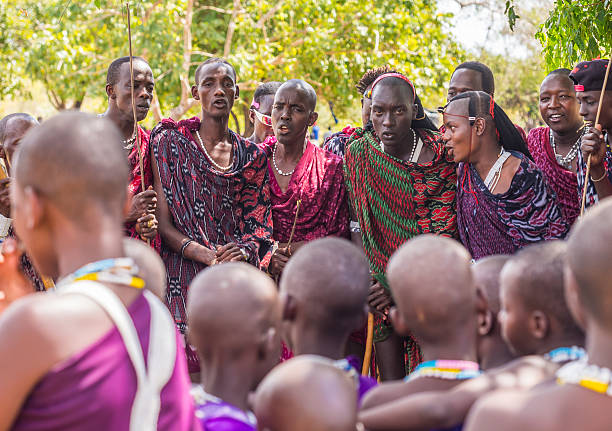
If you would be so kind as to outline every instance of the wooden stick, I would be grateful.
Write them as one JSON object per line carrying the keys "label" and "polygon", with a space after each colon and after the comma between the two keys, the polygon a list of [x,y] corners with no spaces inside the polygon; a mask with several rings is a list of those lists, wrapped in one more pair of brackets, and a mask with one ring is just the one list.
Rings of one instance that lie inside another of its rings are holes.
{"label": "wooden stick", "polygon": [[365,351],[362,367],[362,375],[367,376],[369,371],[372,354],[373,346],[373,334],[374,318],[372,313],[368,313],[367,332]]}
{"label": "wooden stick", "polygon": [[301,199],[299,199],[296,204],[296,211],[293,223],[292,228],[289,239],[286,248],[288,251],[289,249],[293,239],[297,221],[299,213],[299,211],[301,203]]}
{"label": "wooden stick", "polygon": [[[612,51],[609,57],[608,64],[605,75],[602,89],[600,95],[596,117],[593,127],[594,127],[598,124],[606,88],[610,70],[612,63]],[[587,160],[586,172],[585,176],[584,187],[582,193],[580,216],[584,214],[586,199],[586,193],[590,177],[591,159],[591,153],[590,153]]]}
{"label": "wooden stick", "polygon": [[143,193],[145,191],[143,158],[141,150],[141,142],[138,127],[138,123],[136,111],[134,89],[133,57],[132,48],[131,25],[131,19],[129,2],[126,2],[128,31],[129,53],[130,78],[131,84],[131,96],[132,108],[134,123],[134,135],[136,138],[136,146],[138,154],[140,172],[141,176],[141,187]]}

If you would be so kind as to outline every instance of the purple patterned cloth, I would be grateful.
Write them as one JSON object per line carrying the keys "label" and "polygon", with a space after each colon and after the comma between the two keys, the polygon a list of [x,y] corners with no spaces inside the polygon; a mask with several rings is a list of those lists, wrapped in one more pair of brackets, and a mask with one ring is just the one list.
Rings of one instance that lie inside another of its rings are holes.
{"label": "purple patterned cloth", "polygon": [[[137,388],[136,373],[118,329],[114,326],[108,333],[85,349],[51,368],[30,393],[13,425],[12,431],[43,431],[128,430],[132,406]],[[193,402],[189,396],[189,382],[182,340],[177,332],[177,348],[174,372],[161,392],[161,405],[157,429],[167,431],[189,431],[199,429],[194,414]],[[144,295],[140,295],[128,308],[144,352],[148,353],[151,315],[149,305]]]}
{"label": "purple patterned cloth", "polygon": [[539,241],[565,238],[570,226],[563,216],[556,200],[556,196],[545,181],[542,171],[532,162],[520,153],[512,152],[513,156],[521,159],[520,165],[512,180],[509,190],[502,194],[492,195],[472,164],[459,163],[459,184],[457,191],[457,222],[461,241],[476,260],[486,256],[497,254],[513,254],[516,250]]}
{"label": "purple patterned cloth", "polygon": [[191,393],[194,399],[196,406],[195,416],[199,421],[204,431],[255,431],[257,428],[256,419],[252,412],[246,412],[224,401],[205,392],[200,384],[192,388]]}
{"label": "purple patterned cloth", "polygon": [[343,158],[345,154],[346,148],[351,136],[356,129],[350,126],[346,126],[342,131],[334,133],[326,138],[322,148],[325,150]]}

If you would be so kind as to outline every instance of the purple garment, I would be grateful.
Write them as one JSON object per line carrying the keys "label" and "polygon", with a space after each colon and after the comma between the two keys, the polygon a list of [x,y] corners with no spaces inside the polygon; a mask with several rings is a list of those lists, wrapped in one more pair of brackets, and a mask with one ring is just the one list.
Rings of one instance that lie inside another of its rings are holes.
{"label": "purple garment", "polygon": [[[114,430],[128,430],[132,405],[137,389],[136,373],[118,330],[116,326],[97,341],[79,353],[53,367],[36,385],[24,403],[12,429],[16,431],[32,431],[55,430],[69,431]],[[189,394],[189,382],[182,338],[177,334],[177,348],[174,372],[161,393],[161,405],[157,430],[178,431],[199,430],[195,419],[193,403]],[[135,325],[143,351],[149,352],[150,307],[145,297],[141,294],[127,309]]]}
{"label": "purple garment", "polygon": [[516,250],[539,241],[564,238],[569,228],[569,224],[563,216],[557,203],[556,196],[544,179],[543,174],[536,165],[520,153],[512,152],[513,156],[521,159],[520,165],[512,180],[510,187],[505,193],[492,195],[473,166],[460,163],[459,168],[457,195],[457,222],[461,241],[476,260],[486,256],[498,254],[513,254]]}
{"label": "purple garment", "polygon": [[204,431],[254,431],[257,429],[255,416],[250,412],[246,412],[218,398],[206,393],[200,385],[192,388],[192,395],[196,404],[196,409],[195,414],[199,421]]}
{"label": "purple garment", "polygon": [[359,382],[358,387],[358,404],[360,404],[364,396],[368,391],[377,386],[378,382],[374,378],[366,376],[361,375],[361,370],[359,370],[359,366],[360,362],[358,358],[352,355],[346,358],[345,360],[349,367],[351,371],[355,371],[357,373]]}

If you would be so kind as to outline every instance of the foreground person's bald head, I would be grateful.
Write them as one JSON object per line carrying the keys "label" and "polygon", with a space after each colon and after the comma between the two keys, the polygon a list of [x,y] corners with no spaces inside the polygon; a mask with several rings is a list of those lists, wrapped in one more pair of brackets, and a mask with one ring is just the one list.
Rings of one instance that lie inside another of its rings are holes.
{"label": "foreground person's bald head", "polygon": [[82,226],[100,222],[99,217],[103,215],[111,215],[121,221],[126,198],[129,171],[127,160],[121,146],[121,137],[116,127],[110,121],[80,112],[64,112],[46,121],[26,135],[17,151],[14,164],[16,184],[19,189],[33,191],[55,207],[65,217]]}
{"label": "foreground person's bald head", "polygon": [[438,342],[454,335],[456,330],[467,328],[475,322],[476,292],[471,271],[469,254],[462,245],[451,239],[433,235],[421,235],[402,245],[392,256],[387,267],[387,277],[398,310],[393,312],[395,329],[402,333],[403,329],[410,328],[418,340]]}
{"label": "foreground person's bald head", "polygon": [[[280,316],[276,286],[270,278],[252,266],[245,263],[234,262],[211,267],[201,272],[190,285],[187,307],[189,326],[189,339],[197,349],[202,362],[206,363],[210,357],[221,351],[231,352],[235,356],[246,354],[256,356],[262,353],[257,350],[272,348],[271,344],[278,342],[277,332]],[[280,352],[280,345],[274,353],[277,360]]]}
{"label": "foreground person's bald head", "polygon": [[316,356],[304,355],[289,360],[275,367],[261,383],[257,389],[254,401],[254,410],[258,423],[258,429],[273,431],[352,431],[356,430],[357,411],[356,382],[345,372],[334,366],[332,361]]}
{"label": "foreground person's bald head", "polygon": [[343,239],[329,237],[310,242],[298,250],[288,263],[281,278],[280,289],[285,308],[296,305],[295,318],[307,323],[309,327],[325,328],[326,331],[334,331],[342,334],[356,330],[362,325],[366,314],[365,310],[370,281],[369,268],[364,255],[355,245]]}
{"label": "foreground person's bald head", "polygon": [[495,255],[482,258],[472,266],[472,271],[475,284],[481,291],[487,301],[488,307],[495,316],[500,310],[499,287],[500,283],[499,280],[501,271],[510,258],[510,255]]}
{"label": "foreground person's bald head", "polygon": [[[610,225],[612,220],[612,197],[603,200],[586,214],[574,227],[568,240],[567,259],[569,269],[566,280],[575,286],[587,320],[595,321],[597,325],[612,331],[612,268],[610,264],[612,253],[612,230]],[[587,325],[586,332],[590,331]]]}

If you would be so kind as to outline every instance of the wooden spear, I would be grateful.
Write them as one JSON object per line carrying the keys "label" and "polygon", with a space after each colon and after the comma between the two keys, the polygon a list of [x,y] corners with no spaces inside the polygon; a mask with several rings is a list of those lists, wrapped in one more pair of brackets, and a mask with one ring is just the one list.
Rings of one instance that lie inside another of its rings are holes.
{"label": "wooden spear", "polygon": [[[594,127],[598,124],[606,88],[610,70],[612,61],[612,51],[608,61],[608,66],[606,69],[603,85],[600,95],[598,107],[595,121],[592,127]],[[587,160],[586,173],[585,175],[584,186],[582,193],[580,216],[584,214],[586,199],[586,194],[590,176],[591,160],[591,153],[590,153]]]}

